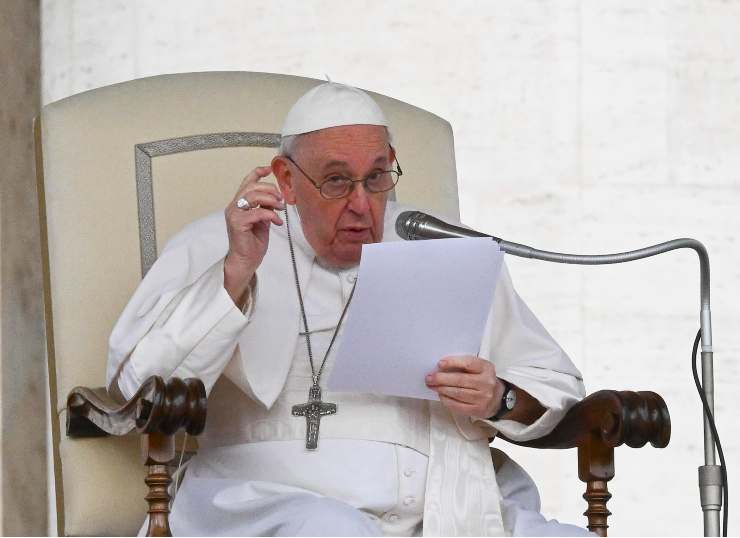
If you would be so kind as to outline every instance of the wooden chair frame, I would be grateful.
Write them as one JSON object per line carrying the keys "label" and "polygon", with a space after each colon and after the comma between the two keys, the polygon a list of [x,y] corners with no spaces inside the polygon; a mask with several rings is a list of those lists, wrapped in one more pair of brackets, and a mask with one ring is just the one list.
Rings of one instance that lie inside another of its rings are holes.
{"label": "wooden chair frame", "polygon": [[[145,482],[150,490],[145,498],[148,504],[149,523],[147,536],[170,536],[169,511],[171,474],[168,466],[175,457],[175,433],[182,428],[191,436],[199,436],[206,424],[206,393],[201,380],[172,378],[165,383],[159,376],[153,376],[147,380],[130,400],[120,407],[108,396],[104,388],[93,389],[78,387],[71,391],[67,400],[67,435],[76,438],[124,435],[136,429],[142,436],[142,461],[149,468]],[[624,444],[637,449],[648,443],[657,448],[664,448],[669,443],[671,430],[670,417],[664,400],[654,392],[640,392],[603,390],[592,394],[572,407],[555,429],[545,437],[527,442],[516,442],[503,438],[515,444],[535,448],[563,449],[578,448],[578,478],[587,484],[583,497],[587,502],[588,529],[601,536],[607,536],[609,510],[605,507],[611,496],[606,485],[614,476],[614,448]]]}
{"label": "wooden chair frame", "polygon": [[200,435],[205,427],[207,400],[205,387],[199,379],[186,379],[172,378],[165,383],[160,376],[151,376],[130,400],[121,407],[107,395],[105,388],[91,389],[79,386],[70,392],[67,399],[67,435],[74,438],[97,437],[110,435],[119,436],[125,435],[134,430],[141,434],[142,460],[149,470],[144,482],[150,488],[145,498],[148,504],[149,525],[146,536],[170,536],[169,513],[170,496],[168,490],[171,480],[169,465],[175,457],[175,434],[182,429],[192,436]]}

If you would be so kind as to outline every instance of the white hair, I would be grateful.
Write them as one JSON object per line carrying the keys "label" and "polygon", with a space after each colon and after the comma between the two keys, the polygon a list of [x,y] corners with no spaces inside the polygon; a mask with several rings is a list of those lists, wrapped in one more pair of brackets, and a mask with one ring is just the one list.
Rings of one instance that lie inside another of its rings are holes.
{"label": "white hair", "polygon": [[302,135],[290,135],[281,137],[279,149],[279,155],[284,156],[289,156],[294,153],[295,149],[297,138]]}
{"label": "white hair", "polygon": [[[298,141],[302,134],[293,135],[285,136],[281,137],[280,145],[278,151],[279,155],[284,156],[290,156],[294,154]],[[388,143],[392,145],[392,140],[393,142],[391,131],[386,127],[385,127],[387,135]]]}

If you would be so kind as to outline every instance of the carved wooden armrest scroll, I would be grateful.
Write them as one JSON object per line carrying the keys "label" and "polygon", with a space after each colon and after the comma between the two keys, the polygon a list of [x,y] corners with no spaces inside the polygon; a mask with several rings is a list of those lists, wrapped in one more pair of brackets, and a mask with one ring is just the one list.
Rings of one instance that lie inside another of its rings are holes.
{"label": "carved wooden armrest scroll", "polygon": [[207,401],[205,387],[199,379],[188,379],[170,378],[166,383],[160,376],[152,376],[144,382],[135,395],[122,406],[114,401],[103,388],[92,389],[78,386],[70,392],[67,399],[67,436],[74,438],[97,437],[110,435],[121,436],[135,430],[142,434],[142,457],[149,470],[145,481],[149,488],[146,498],[149,505],[149,525],[147,536],[171,536],[168,519],[170,498],[168,490],[171,480],[168,465],[175,456],[175,433],[183,428],[190,436],[198,436],[205,428]]}
{"label": "carved wooden armrest scroll", "polygon": [[579,479],[588,485],[584,497],[588,503],[587,516],[589,529],[601,536],[607,536],[607,518],[611,514],[605,506],[611,497],[606,483],[614,477],[614,448],[624,444],[637,449],[648,443],[657,448],[663,448],[668,445],[671,433],[670,416],[664,400],[657,393],[646,391],[639,392],[603,390],[593,393],[572,407],[563,419],[551,433],[541,438],[525,442],[516,442],[501,436],[509,442],[528,447],[557,449],[578,448],[578,469]]}

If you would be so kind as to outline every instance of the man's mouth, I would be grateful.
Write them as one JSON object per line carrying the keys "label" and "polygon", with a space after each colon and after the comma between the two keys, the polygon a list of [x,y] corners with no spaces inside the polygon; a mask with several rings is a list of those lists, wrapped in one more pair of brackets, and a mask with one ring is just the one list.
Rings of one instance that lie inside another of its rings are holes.
{"label": "man's mouth", "polygon": [[371,239],[372,235],[369,227],[347,227],[339,230],[338,232],[340,237],[345,240],[349,241],[353,241],[357,242],[364,241]]}

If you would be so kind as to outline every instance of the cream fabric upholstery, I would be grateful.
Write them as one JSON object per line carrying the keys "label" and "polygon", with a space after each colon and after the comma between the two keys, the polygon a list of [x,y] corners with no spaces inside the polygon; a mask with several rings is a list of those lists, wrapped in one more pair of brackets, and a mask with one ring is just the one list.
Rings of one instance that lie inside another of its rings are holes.
{"label": "cream fabric upholstery", "polygon": [[[99,386],[104,385],[108,333],[142,276],[134,146],[140,144],[188,136],[230,132],[278,133],[286,112],[299,95],[321,81],[283,75],[236,72],[211,72],[168,75],[136,80],[90,91],[48,105],[42,110],[41,137],[48,245],[48,274],[47,305],[50,371],[54,420],[62,418],[67,392],[76,385]],[[68,440],[62,424],[54,443],[60,514],[65,519],[58,532],[75,535],[135,534],[145,514],[144,466],[140,465],[136,438]],[[158,249],[184,224],[226,205],[245,174],[257,165],[267,164],[276,151],[272,148],[239,147],[202,150],[151,158],[156,238]],[[373,94],[390,119],[394,141],[404,173],[396,192],[397,200],[458,217],[458,202],[452,133],[449,124],[437,116],[391,98]]]}

